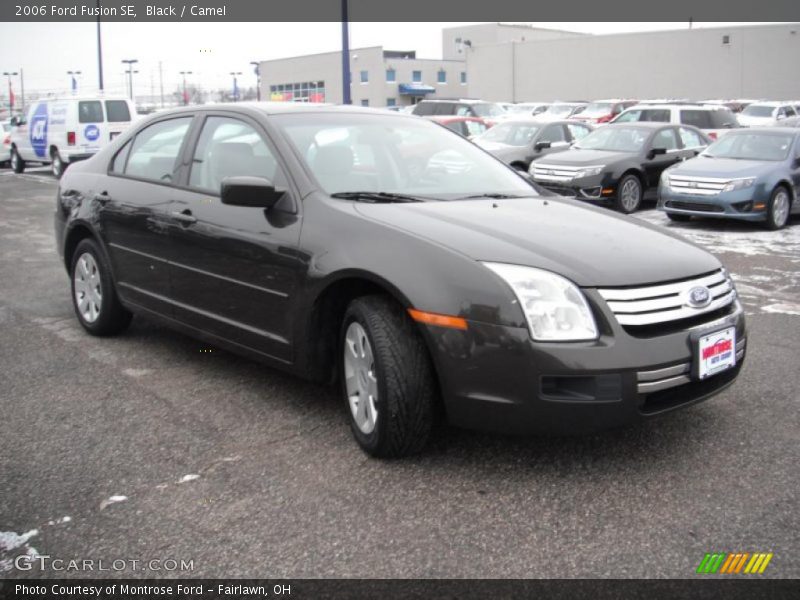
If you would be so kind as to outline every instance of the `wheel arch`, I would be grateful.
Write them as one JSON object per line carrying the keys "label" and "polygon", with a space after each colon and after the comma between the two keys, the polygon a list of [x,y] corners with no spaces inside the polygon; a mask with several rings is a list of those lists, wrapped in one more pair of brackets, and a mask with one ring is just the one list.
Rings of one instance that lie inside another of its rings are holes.
{"label": "wheel arch", "polygon": [[76,221],[70,225],[64,236],[63,249],[63,258],[65,267],[68,271],[71,267],[72,259],[75,250],[80,242],[84,239],[91,238],[98,244],[106,262],[109,266],[109,270],[112,270],[112,280],[113,278],[113,272],[109,255],[105,245],[95,230],[86,221]]}
{"label": "wheel arch", "polygon": [[796,199],[795,190],[790,181],[785,178],[780,178],[775,184],[772,189],[773,191],[779,187],[784,187],[788,191],[790,198],[790,205],[793,205]]}

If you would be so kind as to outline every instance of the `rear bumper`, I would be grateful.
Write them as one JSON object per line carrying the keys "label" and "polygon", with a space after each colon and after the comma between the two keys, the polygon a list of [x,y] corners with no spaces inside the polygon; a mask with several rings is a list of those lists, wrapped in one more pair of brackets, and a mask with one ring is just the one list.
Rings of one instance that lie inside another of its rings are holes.
{"label": "rear bumper", "polygon": [[[455,425],[472,429],[519,434],[582,434],[621,426],[703,401],[731,385],[738,375],[745,359],[747,341],[744,313],[738,301],[734,301],[728,314],[702,325],[656,337],[634,337],[612,319],[598,324],[604,332],[598,341],[560,344],[532,342],[527,329],[505,327],[471,322],[466,332],[432,327],[427,330],[443,392],[448,418]],[[692,376],[692,367],[695,351],[691,335],[704,331],[713,331],[732,326],[736,328],[736,366],[701,381]],[[597,310],[599,299],[591,292],[586,293]]]}
{"label": "rear bumper", "polygon": [[74,153],[64,152],[62,155],[62,159],[67,162],[76,162],[88,159],[92,157],[96,153],[86,153],[82,152],[78,153]]}

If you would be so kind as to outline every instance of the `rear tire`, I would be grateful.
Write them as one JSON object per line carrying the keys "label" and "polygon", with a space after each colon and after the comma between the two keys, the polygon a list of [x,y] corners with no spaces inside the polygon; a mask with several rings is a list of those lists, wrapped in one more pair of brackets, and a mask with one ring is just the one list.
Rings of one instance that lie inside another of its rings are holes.
{"label": "rear tire", "polygon": [[59,180],[63,175],[68,163],[66,163],[62,160],[58,151],[56,148],[53,148],[51,152],[51,166],[53,175]]}
{"label": "rear tire", "polygon": [[789,192],[784,186],[781,185],[776,187],[772,194],[767,207],[767,216],[766,225],[769,230],[778,230],[784,227],[788,221],[791,209],[791,198]]}
{"label": "rear tire", "polygon": [[348,306],[342,324],[339,348],[339,371],[344,399],[353,435],[363,450],[374,457],[391,458],[407,456],[419,451],[426,445],[434,420],[434,407],[437,388],[432,365],[425,345],[415,325],[400,306],[386,296],[374,295],[356,299]]}
{"label": "rear tire", "polygon": [[677,222],[689,222],[691,219],[691,215],[680,214],[674,213],[667,213],[668,218],[672,221]]}
{"label": "rear tire", "polygon": [[11,148],[11,154],[10,159],[11,167],[14,173],[20,174],[24,172],[26,165],[25,161],[20,157],[18,152],[16,148]]}
{"label": "rear tire", "polygon": [[615,208],[619,211],[625,214],[630,214],[638,210],[641,205],[643,194],[642,184],[639,178],[633,174],[627,174],[621,180],[617,188],[617,197],[614,202]]}
{"label": "rear tire", "polygon": [[70,275],[73,307],[80,323],[87,332],[96,336],[113,336],[128,328],[133,315],[122,306],[116,293],[110,271],[103,254],[95,240],[87,238],[78,243],[71,260]]}

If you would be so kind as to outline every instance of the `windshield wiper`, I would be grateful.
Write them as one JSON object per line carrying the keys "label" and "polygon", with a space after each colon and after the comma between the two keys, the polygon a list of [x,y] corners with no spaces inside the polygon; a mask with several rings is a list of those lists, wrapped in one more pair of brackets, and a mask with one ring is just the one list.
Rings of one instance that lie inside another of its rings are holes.
{"label": "windshield wiper", "polygon": [[360,191],[346,191],[331,194],[332,198],[344,199],[377,203],[390,203],[421,202],[425,200],[421,197],[391,193],[382,192]]}
{"label": "windshield wiper", "polygon": [[479,194],[467,196],[459,198],[459,200],[470,199],[478,199],[482,198],[497,199],[505,199],[520,198],[525,196],[514,195],[499,193],[486,193],[482,194]]}

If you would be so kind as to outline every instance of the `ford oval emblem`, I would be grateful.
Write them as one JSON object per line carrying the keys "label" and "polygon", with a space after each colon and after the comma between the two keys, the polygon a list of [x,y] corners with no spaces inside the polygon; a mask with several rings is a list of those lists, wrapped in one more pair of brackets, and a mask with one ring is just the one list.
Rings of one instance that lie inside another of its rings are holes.
{"label": "ford oval emblem", "polygon": [[697,286],[690,289],[688,293],[688,303],[691,307],[698,308],[702,308],[708,306],[711,302],[711,294],[709,289],[704,286]]}

